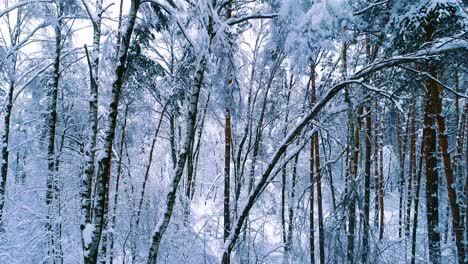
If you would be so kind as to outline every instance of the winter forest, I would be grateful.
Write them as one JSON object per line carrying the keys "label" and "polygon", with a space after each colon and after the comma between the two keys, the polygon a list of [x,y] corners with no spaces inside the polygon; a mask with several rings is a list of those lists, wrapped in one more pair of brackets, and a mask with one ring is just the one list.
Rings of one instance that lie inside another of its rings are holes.
{"label": "winter forest", "polygon": [[245,264],[294,263],[329,264],[468,263],[468,2],[464,0],[9,0],[0,0],[0,133],[1,137],[0,202],[0,264],[25,264],[200,263]]}

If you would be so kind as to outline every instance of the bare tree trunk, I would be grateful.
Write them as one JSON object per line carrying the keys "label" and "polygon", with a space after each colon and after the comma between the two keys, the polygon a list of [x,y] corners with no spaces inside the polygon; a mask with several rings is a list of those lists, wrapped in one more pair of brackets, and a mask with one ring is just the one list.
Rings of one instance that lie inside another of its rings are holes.
{"label": "bare tree trunk", "polygon": [[[397,115],[397,127],[396,125],[397,133],[397,137],[399,156],[399,161],[400,171],[398,187],[399,195],[399,204],[398,233],[400,240],[403,234],[404,216],[404,193],[405,181],[404,177],[405,167],[406,149],[408,133],[409,130],[408,127],[409,118],[406,123],[406,125],[402,130],[403,121],[400,116],[402,114],[398,112]],[[404,135],[401,135],[403,131]]]}
{"label": "bare tree trunk", "polygon": [[353,157],[350,164],[352,167],[350,170],[350,178],[349,183],[350,187],[349,190],[350,194],[348,203],[349,219],[348,235],[347,256],[349,263],[353,264],[355,261],[354,251],[355,245],[356,212],[356,197],[357,187],[354,181],[357,179],[359,167],[360,136],[363,108],[363,107],[359,105],[358,110],[357,124],[354,131],[350,133],[354,133],[354,148],[352,153]]}
{"label": "bare tree trunk", "polygon": [[371,120],[371,111],[370,107],[366,107],[365,120],[366,121],[365,128],[365,164],[364,187],[364,201],[363,224],[362,253],[362,257],[361,262],[365,264],[368,262],[369,248],[369,231],[370,201],[370,191],[371,169],[371,139],[372,135],[371,130],[372,125]]}
{"label": "bare tree trunk", "polygon": [[82,218],[80,227],[81,231],[83,249],[86,250],[85,243],[83,236],[83,230],[85,229],[86,225],[92,223],[92,204],[91,200],[93,179],[95,172],[94,168],[98,128],[98,103],[99,81],[99,62],[101,30],[102,10],[102,0],[96,0],[96,13],[95,15],[88,5],[85,6],[92,23],[94,32],[93,35],[93,49],[90,57],[86,44],[85,47],[89,69],[90,79],[90,93],[88,118],[89,125],[88,129],[87,142],[85,149],[85,168],[83,176],[82,174],[81,195],[81,208]]}
{"label": "bare tree trunk", "polygon": [[[330,191],[332,203],[332,207],[333,211],[336,211],[337,207],[335,189],[334,184],[333,175],[331,167],[331,164],[328,163],[324,169],[326,169],[328,177],[328,180]],[[330,160],[331,154],[331,147],[328,136],[327,136],[326,140],[324,139],[323,134],[324,133],[320,133],[320,137],[322,144],[322,150],[325,155],[326,155],[328,160]],[[328,152],[327,150],[325,142],[329,145]]]}
{"label": "bare tree trunk", "polygon": [[106,192],[109,176],[111,172],[111,154],[117,122],[118,107],[121,93],[121,89],[123,85],[129,46],[140,2],[139,0],[132,0],[129,15],[128,13],[127,24],[123,33],[121,47],[118,57],[118,62],[115,69],[115,79],[112,85],[111,103],[109,107],[109,116],[107,125],[105,129],[105,136],[102,157],[98,162],[97,186],[96,195],[96,204],[93,215],[92,223],[87,223],[83,230],[84,246],[84,260],[85,264],[93,264],[97,262],[98,253],[104,224],[104,216]]}
{"label": "bare tree trunk", "polygon": [[379,130],[380,132],[378,137],[379,159],[379,182],[378,191],[379,209],[380,213],[379,214],[380,218],[379,223],[379,240],[383,239],[385,219],[384,208],[384,184],[383,163],[383,132],[384,128],[382,122],[384,121],[380,120],[381,125]]}
{"label": "bare tree trunk", "polygon": [[309,175],[309,233],[310,255],[310,263],[313,264],[315,263],[315,252],[314,231],[315,233],[314,226],[314,172],[314,156],[315,158],[314,151],[314,149],[315,151],[313,139],[312,138],[310,142]]}
{"label": "bare tree trunk", "polygon": [[208,108],[208,107],[210,100],[210,93],[208,92],[207,98],[203,110],[202,116],[200,121],[197,126],[198,126],[198,129],[197,140],[195,144],[193,154],[194,158],[194,162],[193,178],[188,186],[187,192],[186,194],[189,198],[191,200],[193,199],[195,192],[196,180],[198,164],[199,156],[200,152],[201,142],[206,115]]}
{"label": "bare tree trunk", "polygon": [[[224,155],[224,197],[223,203],[224,229],[224,236],[223,234],[224,242],[229,237],[230,229],[230,216],[231,218],[230,209],[230,180],[231,146],[232,139],[231,130],[231,111],[230,106],[231,100],[231,92],[233,80],[229,78],[228,82],[227,93],[227,106],[225,110],[225,150]],[[230,264],[230,256],[225,257],[227,258],[223,258],[223,264]]]}
{"label": "bare tree trunk", "polygon": [[[317,188],[317,198],[318,220],[319,242],[319,251],[320,263],[323,264],[325,263],[325,245],[324,247],[325,239],[323,217],[322,192],[321,180],[322,176],[320,164],[319,136],[317,131],[313,136],[311,140],[314,150],[313,152],[314,156],[315,171]],[[316,75],[315,68],[315,61],[311,63],[311,81],[310,79],[311,87],[311,101],[313,106],[316,103],[317,99],[316,83],[315,76]],[[311,182],[311,190],[313,187],[313,182]]]}
{"label": "bare tree trunk", "polygon": [[9,85],[6,101],[5,111],[4,116],[4,128],[2,136],[2,162],[0,172],[1,170],[0,187],[0,232],[3,232],[3,217],[5,201],[6,187],[8,171],[9,157],[9,140],[10,126],[12,107],[12,101],[14,89],[15,85],[13,80],[10,80]]}
{"label": "bare tree trunk", "polygon": [[[246,148],[249,149],[250,143],[250,130],[252,122],[252,113],[251,109],[252,101],[256,100],[252,98],[253,91],[255,71],[256,67],[252,67],[250,74],[250,80],[248,88],[247,105],[246,104],[247,120],[243,132],[243,134],[238,147],[236,156],[234,160],[235,170],[234,169],[235,177],[235,188],[234,207],[233,211],[236,219],[238,215],[238,206],[242,185],[244,181],[244,177],[245,163],[247,159],[249,151],[247,151],[243,159],[241,158],[243,149],[245,144],[248,138],[248,143]],[[259,38],[257,37],[255,44],[253,63],[255,63],[257,59],[259,46]]]}
{"label": "bare tree trunk", "polygon": [[126,135],[127,121],[128,109],[129,105],[126,103],[124,113],[124,122],[122,128],[122,134],[120,142],[119,153],[119,158],[117,166],[117,174],[115,186],[114,197],[114,204],[112,216],[110,226],[111,232],[109,233],[110,237],[110,263],[113,264],[114,241],[114,230],[116,223],[117,212],[118,198],[120,182],[120,178],[122,173],[123,155],[124,146],[125,146]]}
{"label": "bare tree trunk", "polygon": [[176,193],[182,176],[190,145],[193,139],[197,113],[198,113],[198,104],[200,89],[203,83],[203,78],[207,62],[207,58],[203,56],[200,60],[194,78],[194,84],[190,96],[189,107],[186,120],[186,132],[182,148],[179,154],[172,181],[169,192],[167,194],[167,201],[161,217],[152,236],[152,241],[147,262],[149,264],[156,264],[158,252],[161,241],[170,221],[176,200]]}
{"label": "bare tree trunk", "polygon": [[[463,242],[464,236],[463,227],[461,221],[461,214],[457,196],[456,184],[454,178],[454,174],[452,166],[452,162],[448,148],[448,138],[446,131],[445,119],[442,115],[442,101],[440,95],[440,86],[433,80],[428,80],[427,83],[428,83],[427,87],[430,94],[431,103],[434,111],[435,119],[438,129],[437,137],[442,154],[442,158],[444,166],[445,177],[446,179],[448,191],[448,198],[452,214],[452,230],[455,236],[455,239],[458,256],[458,263],[465,263],[465,250]],[[433,77],[437,77],[436,65],[430,65],[429,72]]]}
{"label": "bare tree trunk", "polygon": [[145,194],[146,186],[147,182],[149,178],[149,173],[152,165],[154,149],[156,144],[157,138],[159,134],[160,128],[163,120],[167,105],[166,104],[160,114],[160,118],[154,133],[153,138],[148,156],[148,163],[146,167],[145,172],[144,179],[140,195],[136,217],[136,228],[140,227],[139,226],[141,213]]}
{"label": "bare tree trunk", "polygon": [[[0,234],[4,231],[3,227],[5,199],[6,193],[6,187],[8,176],[10,146],[9,141],[10,135],[11,121],[13,102],[14,92],[16,84],[17,74],[17,66],[18,52],[15,51],[8,55],[5,59],[11,65],[8,67],[4,67],[3,71],[7,72],[8,80],[8,88],[6,89],[6,93],[4,107],[4,115],[3,132],[1,136],[2,154],[0,173]],[[13,27],[10,26],[9,34],[11,49],[16,49],[17,44],[20,42],[21,31],[24,18],[23,12],[23,8],[19,6],[16,16],[16,21]],[[20,174],[23,176],[26,174],[22,173]],[[22,176],[22,180],[24,184],[24,179]],[[17,168],[19,163],[17,162]]]}
{"label": "bare tree trunk", "polygon": [[[224,173],[224,188],[223,211],[223,222],[224,232],[223,236],[224,242],[228,239],[230,232],[231,226],[230,193],[230,181],[231,159],[231,145],[232,141],[231,122],[231,108],[232,100],[233,78],[232,73],[228,73],[229,76],[227,81],[226,94],[225,123],[225,131]],[[226,21],[232,17],[232,1],[230,0],[226,7]],[[233,67],[231,47],[229,47],[229,65],[228,69],[232,71],[234,67]],[[222,257],[222,264],[230,264],[230,254]]]}
{"label": "bare tree trunk", "polygon": [[420,153],[418,169],[416,177],[415,186],[415,195],[414,203],[413,226],[412,235],[411,258],[411,264],[415,264],[416,256],[416,240],[418,221],[419,204],[420,198],[420,194],[421,180],[422,170],[423,160],[425,159],[424,154],[425,150],[424,141],[425,135],[423,131],[423,139],[421,142]]}
{"label": "bare tree trunk", "polygon": [[169,130],[169,138],[171,150],[171,157],[173,165],[173,168],[175,168],[177,163],[177,148],[175,140],[176,127],[175,122],[176,117],[174,113],[171,113],[169,116],[170,129]]}
{"label": "bare tree trunk", "polygon": [[414,181],[414,173],[416,166],[416,156],[415,158],[416,152],[416,129],[415,112],[416,112],[415,108],[416,100],[412,100],[412,103],[410,109],[411,114],[410,129],[411,130],[410,134],[409,159],[408,180],[408,184],[407,197],[406,205],[405,238],[409,238],[410,234],[411,214],[411,205],[413,198],[412,188]]}
{"label": "bare tree trunk", "polygon": [[[271,175],[276,165],[286,151],[288,147],[303,131],[328,103],[340,92],[346,89],[350,84],[355,83],[371,74],[380,70],[404,63],[414,62],[415,60],[403,54],[403,59],[398,59],[388,62],[375,64],[357,72],[340,83],[334,85],[324,93],[322,98],[317,103],[304,117],[298,121],[297,125],[294,126],[276,149],[276,150],[271,156],[270,160],[266,163],[265,168],[259,179],[259,181],[247,199],[245,205],[231,229],[231,233],[228,240],[224,244],[224,254],[230,254],[238,241],[243,226],[255,202],[271,181],[269,181]],[[432,51],[432,50],[425,53],[429,55],[436,54],[440,54],[440,52],[451,52],[457,49],[463,49],[460,47],[456,46],[456,48],[450,48]],[[304,140],[300,147],[304,147]],[[382,177],[382,191],[383,189],[383,175]],[[307,137],[312,135],[307,135]]]}
{"label": "bare tree trunk", "polygon": [[[424,147],[426,183],[426,207],[427,227],[429,243],[429,251],[430,261],[435,264],[440,263],[441,259],[440,260],[441,255],[439,225],[439,208],[438,187],[439,177],[437,169],[438,166],[436,153],[437,153],[435,124],[434,107],[430,98],[427,98],[425,103],[424,124],[425,137],[424,140]],[[426,87],[433,85],[435,85],[428,80],[426,83]]]}
{"label": "bare tree trunk", "polygon": [[[10,149],[9,141],[10,127],[14,92],[16,75],[17,59],[17,54],[16,52],[11,55],[10,64],[11,62],[11,68],[8,72],[9,79],[7,93],[5,101],[4,118],[4,128],[2,136],[2,159],[0,173],[1,173],[0,182],[0,232],[4,231],[2,226],[3,224],[3,215],[4,211],[6,187],[8,171],[9,161],[9,147]],[[12,48],[16,46],[19,40],[20,34],[20,25],[22,16],[21,13],[21,8],[18,9],[17,20],[13,32],[11,32],[11,44]]]}
{"label": "bare tree trunk", "polygon": [[62,21],[61,19],[63,6],[61,4],[57,6],[57,22],[54,28],[55,36],[55,56],[53,66],[53,75],[48,96],[49,98],[49,114],[47,128],[48,139],[47,148],[48,171],[47,180],[46,203],[48,207],[47,222],[46,227],[48,234],[49,247],[48,248],[48,254],[53,263],[61,263],[61,252],[58,252],[60,241],[60,230],[58,230],[60,226],[57,220],[59,195],[59,180],[56,171],[56,158],[55,147],[57,119],[57,113],[58,95],[60,76],[61,51],[62,39]]}
{"label": "bare tree trunk", "polygon": [[291,189],[288,213],[288,228],[286,236],[286,241],[285,250],[286,260],[288,260],[291,249],[292,249],[293,233],[294,223],[293,225],[294,220],[294,216],[295,194],[295,188],[297,180],[297,167],[299,156],[299,154],[295,156],[294,161],[292,173],[292,178]]}
{"label": "bare tree trunk", "polygon": [[379,158],[378,160],[379,154],[379,132],[380,134],[378,115],[379,111],[378,110],[378,104],[377,99],[375,99],[374,104],[374,112],[375,110],[374,119],[374,133],[373,137],[374,151],[373,153],[374,157],[374,189],[375,195],[374,193],[375,201],[376,201],[374,207],[374,226],[378,228],[379,218]]}
{"label": "bare tree trunk", "polygon": [[[309,190],[309,232],[310,254],[310,262],[311,264],[315,263],[315,239],[314,210],[314,185],[315,181],[314,177],[314,173],[319,171],[314,172],[314,165],[317,169],[317,157],[315,143],[316,138],[314,133],[310,141],[310,145],[309,180],[310,189]],[[311,98],[311,106],[313,107],[316,102],[316,97],[315,68],[314,61],[311,61],[310,64],[310,81],[309,79]]]}

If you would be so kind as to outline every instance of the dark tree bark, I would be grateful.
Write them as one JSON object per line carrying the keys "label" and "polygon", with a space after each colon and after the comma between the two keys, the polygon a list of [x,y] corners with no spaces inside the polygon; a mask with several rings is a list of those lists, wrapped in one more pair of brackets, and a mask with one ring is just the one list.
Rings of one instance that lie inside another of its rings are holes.
{"label": "dark tree bark", "polygon": [[289,255],[292,248],[293,235],[294,223],[293,225],[294,219],[294,215],[295,193],[295,188],[297,180],[297,166],[299,158],[299,154],[298,154],[294,157],[294,161],[292,173],[292,178],[291,187],[290,200],[288,212],[288,228],[286,236],[286,243],[285,248],[286,260],[288,260],[288,253]]}
{"label": "dark tree bark", "polygon": [[200,121],[197,126],[198,128],[197,138],[196,142],[191,145],[195,144],[194,145],[193,156],[193,166],[194,164],[193,174],[192,178],[190,182],[188,182],[186,193],[187,197],[191,200],[193,199],[195,192],[196,180],[199,156],[200,152],[201,143],[206,115],[208,108],[208,107],[210,100],[210,93],[208,93],[206,101],[204,105],[202,116]]}
{"label": "dark tree bark", "polygon": [[313,264],[315,263],[315,237],[314,232],[315,234],[314,213],[314,159],[315,155],[314,154],[314,149],[315,151],[314,145],[315,145],[312,139],[311,138],[310,145],[309,170],[309,235],[310,253],[309,251],[310,257],[310,263]]}
{"label": "dark tree bark", "polygon": [[[85,48],[89,70],[90,80],[90,94],[88,116],[89,127],[88,128],[87,143],[85,149],[85,165],[84,174],[82,175],[81,194],[81,208],[82,218],[80,227],[82,233],[86,225],[92,222],[92,204],[91,199],[93,178],[95,174],[95,158],[98,128],[98,103],[99,81],[99,66],[101,30],[102,12],[102,0],[96,0],[96,9],[94,13],[86,3],[85,6],[91,21],[93,28],[93,48],[90,55],[89,52],[85,44]],[[82,246],[85,251],[85,242],[82,235]],[[105,256],[106,243],[103,243],[104,254]]]}
{"label": "dark tree bark", "polygon": [[[429,243],[429,251],[430,261],[435,264],[440,263],[441,252],[440,243],[440,234],[438,229],[439,223],[439,202],[438,193],[439,189],[438,185],[439,179],[438,171],[437,154],[436,135],[435,126],[434,107],[431,98],[427,98],[425,103],[424,124],[424,131],[425,135],[424,142],[424,147],[426,183],[426,207],[427,227]],[[430,88],[434,83],[428,80],[426,82],[426,87]]]}
{"label": "dark tree bark", "polygon": [[[325,263],[325,240],[324,227],[323,216],[322,193],[322,189],[321,182],[322,176],[320,164],[320,159],[319,138],[318,131],[312,137],[311,141],[312,143],[314,158],[316,183],[317,187],[317,198],[318,220],[319,242],[319,251],[320,263],[323,264]],[[317,101],[316,77],[315,66],[315,62],[312,62],[311,69],[311,102],[313,106]],[[313,183],[311,180],[311,190],[313,187]]]}
{"label": "dark tree bark", "polygon": [[423,163],[425,159],[424,155],[425,151],[424,140],[426,136],[423,130],[423,135],[421,143],[420,150],[419,160],[417,174],[415,179],[414,194],[415,195],[414,202],[413,226],[412,233],[411,256],[411,264],[415,264],[416,256],[416,244],[418,220],[419,207],[421,182],[422,170]]}
{"label": "dark tree bark", "polygon": [[[315,145],[315,133],[310,140],[309,180],[309,232],[310,254],[310,262],[311,264],[315,263],[315,238],[314,209],[314,189],[315,177],[314,166],[317,167],[317,157]],[[316,102],[316,97],[315,68],[314,61],[311,61],[310,70],[310,77],[309,81],[311,97],[311,106],[313,107]]]}
{"label": "dark tree bark", "polygon": [[[271,159],[266,163],[265,168],[257,184],[247,199],[246,204],[241,211],[231,230],[229,238],[224,244],[224,254],[230,254],[238,241],[244,224],[255,202],[271,181],[269,181],[271,174],[280,159],[286,151],[288,146],[294,141],[320,112],[338,93],[346,89],[350,84],[362,84],[361,79],[371,74],[387,68],[406,63],[414,62],[419,60],[411,55],[402,55],[397,57],[369,65],[350,76],[343,81],[334,85],[322,95],[323,96],[311,110],[301,119],[297,123],[283,140],[281,144],[277,147],[275,152],[271,155]],[[431,55],[454,52],[458,50],[466,50],[466,45],[458,44],[436,50],[430,49],[418,54]],[[382,199],[383,197],[383,174],[381,181]]]}
{"label": "dark tree bark", "polygon": [[[232,141],[231,122],[231,108],[232,98],[233,78],[232,73],[228,73],[229,77],[227,81],[226,94],[225,123],[224,134],[225,138],[224,151],[224,188],[223,211],[223,224],[224,230],[223,235],[224,243],[228,238],[230,233],[231,225],[230,194],[230,182],[231,160],[231,145]],[[232,1],[229,1],[226,8],[226,21],[232,17]],[[230,264],[230,254],[225,257],[223,255],[222,264]],[[232,57],[231,51],[229,51],[229,65],[228,69],[232,70],[234,65],[231,65]]]}
{"label": "dark tree bark", "polygon": [[[231,116],[230,101],[229,99],[225,111],[225,134],[224,169],[224,201],[223,205],[224,227],[224,236],[223,234],[224,242],[229,237],[230,229],[230,175],[231,151],[231,144],[232,140],[231,129]],[[228,96],[227,96],[230,100],[231,89],[232,84],[233,80],[229,79],[228,82],[227,92]],[[223,258],[223,264],[230,264],[230,258],[228,255],[227,258]]]}
{"label": "dark tree bark", "polygon": [[405,181],[404,177],[405,171],[405,166],[406,150],[408,133],[409,131],[408,126],[409,118],[407,121],[405,127],[401,128],[404,123],[401,119],[401,113],[397,112],[397,127],[396,125],[397,132],[397,137],[399,156],[399,161],[400,171],[398,187],[399,195],[399,204],[398,233],[400,240],[403,234],[404,216],[404,193]]}
{"label": "dark tree bark", "polygon": [[384,204],[384,185],[383,162],[383,135],[384,127],[383,129],[382,119],[380,122],[380,132],[378,138],[379,159],[378,182],[379,180],[378,192],[379,216],[379,240],[383,239],[385,223]]}
{"label": "dark tree bark", "polygon": [[378,142],[380,130],[379,128],[378,111],[378,103],[376,98],[374,101],[374,112],[375,110],[374,119],[374,126],[373,141],[374,149],[373,153],[374,161],[374,169],[373,171],[374,175],[373,179],[374,179],[374,198],[376,202],[375,201],[374,210],[374,226],[378,228],[379,220],[379,158],[378,160],[379,154],[379,144]]}

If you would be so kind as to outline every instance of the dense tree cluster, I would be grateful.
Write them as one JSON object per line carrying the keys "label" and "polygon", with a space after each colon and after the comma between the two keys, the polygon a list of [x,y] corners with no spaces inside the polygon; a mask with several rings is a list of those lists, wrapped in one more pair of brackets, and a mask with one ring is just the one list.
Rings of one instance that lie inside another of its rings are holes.
{"label": "dense tree cluster", "polygon": [[208,0],[1,0],[0,5],[0,76],[2,161],[0,171],[0,263],[322,263],[468,263],[468,3],[460,0]]}

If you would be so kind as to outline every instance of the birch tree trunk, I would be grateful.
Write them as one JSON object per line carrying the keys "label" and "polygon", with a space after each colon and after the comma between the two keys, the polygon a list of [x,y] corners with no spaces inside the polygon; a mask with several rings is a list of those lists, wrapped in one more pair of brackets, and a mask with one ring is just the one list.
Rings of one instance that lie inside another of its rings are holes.
{"label": "birch tree trunk", "polygon": [[[291,209],[289,205],[287,209],[287,201],[287,169],[285,164],[282,169],[281,194],[281,216],[282,234],[282,238],[284,246],[283,263],[288,263],[289,259],[290,246],[289,239],[290,239],[289,234],[289,228],[292,224],[290,220],[286,224],[286,216],[287,210]],[[292,87],[292,76],[289,85],[286,79],[288,77],[284,76],[284,87],[287,87],[286,106],[284,121],[284,136],[286,136],[288,131],[289,111],[290,102]],[[293,181],[295,181],[295,173],[296,168],[293,168]],[[291,188],[291,196],[294,197],[293,191]],[[298,164],[294,164],[295,167]],[[295,157],[295,161],[297,160]],[[292,215],[289,216],[292,217]]]}
{"label": "birch tree trunk", "polygon": [[405,237],[409,239],[410,233],[411,211],[411,205],[413,198],[413,189],[412,191],[414,180],[414,173],[416,166],[416,156],[415,158],[416,152],[416,128],[415,113],[416,111],[414,105],[416,104],[416,100],[412,100],[412,104],[410,108],[411,119],[410,124],[410,135],[409,158],[408,181],[407,198],[406,202],[405,233]]}
{"label": "birch tree trunk", "polygon": [[46,228],[48,233],[48,253],[49,257],[53,263],[60,263],[64,260],[61,260],[60,243],[60,224],[56,222],[61,220],[58,217],[58,205],[60,189],[58,176],[56,172],[56,156],[55,149],[57,117],[58,91],[59,90],[61,55],[62,49],[62,23],[63,7],[61,3],[57,5],[56,15],[57,21],[54,28],[55,38],[55,54],[53,66],[53,72],[52,81],[50,85],[48,97],[49,101],[47,132],[48,137],[47,146],[47,158],[48,168],[47,179],[46,202],[48,209]]}
{"label": "birch tree trunk", "polygon": [[140,3],[140,0],[132,0],[125,28],[123,30],[121,48],[118,57],[118,61],[115,70],[115,79],[112,84],[111,101],[109,108],[109,118],[105,130],[104,146],[98,164],[96,199],[96,205],[93,209],[93,216],[92,223],[87,223],[83,229],[82,233],[84,242],[84,260],[85,264],[93,264],[97,262],[98,252],[102,234],[105,217],[104,213],[105,209],[106,188],[111,170],[111,154],[117,122],[117,117],[119,101],[123,84],[127,58],[128,50]]}
{"label": "birch tree trunk", "polygon": [[109,233],[110,237],[110,257],[109,259],[111,264],[113,263],[114,247],[114,230],[116,223],[118,199],[119,197],[119,192],[120,180],[122,172],[123,154],[126,138],[127,119],[128,113],[128,109],[129,105],[126,103],[124,113],[124,120],[122,128],[122,133],[120,142],[119,153],[119,158],[116,171],[117,171],[117,176],[115,181],[114,202],[112,216],[110,224],[110,229],[113,231]]}
{"label": "birch tree trunk", "polygon": [[162,238],[169,224],[176,201],[176,194],[183,172],[189,149],[194,136],[194,131],[198,109],[198,103],[200,90],[203,83],[203,79],[207,61],[206,55],[203,55],[198,64],[194,79],[194,84],[191,91],[189,99],[189,106],[186,121],[186,130],[182,148],[178,156],[176,167],[174,169],[173,176],[170,188],[167,194],[166,204],[163,210],[162,216],[161,216],[152,236],[147,263],[150,264],[156,264],[159,249]]}
{"label": "birch tree trunk", "polygon": [[98,129],[98,96],[99,74],[99,66],[100,44],[101,33],[102,7],[102,0],[96,0],[96,9],[94,13],[86,3],[85,6],[91,21],[93,28],[93,48],[90,57],[87,47],[85,47],[90,74],[90,94],[88,116],[89,127],[88,128],[87,143],[85,149],[85,168],[83,176],[82,174],[81,193],[81,210],[82,218],[80,227],[82,234],[82,246],[85,251],[86,249],[83,230],[84,231],[87,224],[91,224],[92,221],[91,206],[92,185],[95,172],[94,167],[96,149],[96,145]]}
{"label": "birch tree trunk", "polygon": [[412,235],[411,248],[411,264],[415,264],[416,258],[416,246],[418,219],[419,208],[420,196],[421,181],[422,171],[422,167],[425,159],[424,155],[425,151],[424,140],[426,136],[423,130],[423,134],[420,149],[418,168],[416,174],[414,190],[414,200],[413,223]]}

